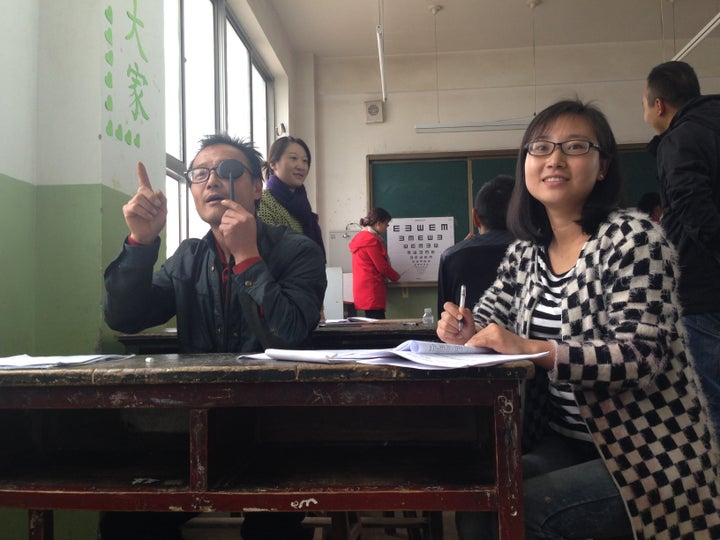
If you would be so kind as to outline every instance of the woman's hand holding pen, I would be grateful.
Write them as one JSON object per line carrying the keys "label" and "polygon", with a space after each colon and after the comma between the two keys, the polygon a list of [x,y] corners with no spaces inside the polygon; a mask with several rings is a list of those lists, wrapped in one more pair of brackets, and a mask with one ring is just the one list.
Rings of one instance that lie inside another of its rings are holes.
{"label": "woman's hand holding pen", "polygon": [[[489,348],[500,354],[532,354],[546,352],[550,354],[534,360],[538,364],[547,369],[553,369],[556,350],[552,342],[541,340],[525,339],[494,323],[481,326],[474,321],[471,310],[467,308],[462,308],[450,302],[446,302],[443,306],[444,310],[437,325],[437,335],[443,342],[453,344],[464,344],[470,346]],[[463,323],[462,328],[458,329],[458,323],[461,319]]]}
{"label": "woman's hand holding pen", "polygon": [[498,353],[503,354],[529,354],[542,351],[538,350],[534,350],[532,343],[541,343],[549,346],[548,342],[525,339],[506,329],[494,323],[490,323],[480,328],[476,328],[477,332],[465,343],[469,346],[484,347],[492,349]]}
{"label": "woman's hand holding pen", "polygon": [[[473,335],[476,332],[471,310],[465,307],[461,308],[452,302],[446,302],[443,306],[444,310],[440,316],[437,327],[437,336],[444,342],[454,344],[465,344]],[[457,323],[464,322],[461,326]]]}

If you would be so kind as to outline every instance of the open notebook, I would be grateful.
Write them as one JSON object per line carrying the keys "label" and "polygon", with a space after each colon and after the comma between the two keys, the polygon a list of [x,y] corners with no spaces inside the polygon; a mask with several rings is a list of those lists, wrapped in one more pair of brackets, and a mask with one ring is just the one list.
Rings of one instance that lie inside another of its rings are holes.
{"label": "open notebook", "polygon": [[449,369],[493,365],[518,360],[526,360],[543,356],[547,353],[528,355],[505,355],[496,353],[490,349],[426,341],[408,340],[394,348],[378,349],[301,350],[283,349],[267,349],[263,355],[251,355],[252,358],[262,358],[288,361],[330,363],[357,363],[391,365],[421,369]]}

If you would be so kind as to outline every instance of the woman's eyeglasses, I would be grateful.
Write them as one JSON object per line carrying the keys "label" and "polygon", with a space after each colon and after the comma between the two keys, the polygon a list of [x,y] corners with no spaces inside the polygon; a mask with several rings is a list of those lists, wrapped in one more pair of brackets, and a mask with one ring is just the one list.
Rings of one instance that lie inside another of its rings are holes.
{"label": "woman's eyeglasses", "polygon": [[580,139],[575,139],[561,142],[555,142],[544,140],[538,140],[527,143],[524,148],[530,155],[538,157],[547,156],[551,155],[558,146],[565,155],[573,156],[586,155],[593,147],[602,153],[601,147],[589,141]]}

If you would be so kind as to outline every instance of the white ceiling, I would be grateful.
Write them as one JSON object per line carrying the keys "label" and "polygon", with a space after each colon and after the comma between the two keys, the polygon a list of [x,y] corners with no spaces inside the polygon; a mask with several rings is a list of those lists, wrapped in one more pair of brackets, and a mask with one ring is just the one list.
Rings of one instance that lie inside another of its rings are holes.
{"label": "white ceiling", "polygon": [[[543,0],[534,8],[529,7],[528,0],[375,0],[267,0],[272,4],[295,51],[323,57],[377,56],[376,25],[383,21],[385,55],[435,53],[435,31],[438,52],[528,47],[533,45],[533,27],[536,46],[549,46],[566,44],[658,40],[664,37],[666,49],[662,56],[669,59],[706,25],[720,10],[720,0]],[[434,16],[429,7],[435,4],[443,6]],[[720,36],[720,30],[716,29],[712,36]]]}

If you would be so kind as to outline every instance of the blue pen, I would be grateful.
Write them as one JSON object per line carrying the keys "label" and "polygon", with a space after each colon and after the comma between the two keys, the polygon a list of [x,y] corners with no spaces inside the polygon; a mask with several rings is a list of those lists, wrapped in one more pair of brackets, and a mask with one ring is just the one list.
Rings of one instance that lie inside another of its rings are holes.
{"label": "blue pen", "polygon": [[[463,284],[460,289],[460,297],[459,308],[463,308],[465,307],[466,297],[466,286]],[[461,332],[463,328],[463,319],[462,319],[458,321],[458,332]]]}

